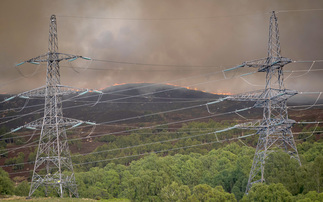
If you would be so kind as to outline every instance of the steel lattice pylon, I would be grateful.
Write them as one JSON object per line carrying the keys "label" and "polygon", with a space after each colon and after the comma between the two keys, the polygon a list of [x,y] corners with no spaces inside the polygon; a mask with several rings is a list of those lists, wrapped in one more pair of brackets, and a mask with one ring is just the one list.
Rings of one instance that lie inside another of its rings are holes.
{"label": "steel lattice pylon", "polygon": [[[94,123],[63,117],[62,106],[62,96],[79,91],[83,91],[82,95],[89,91],[89,89],[78,89],[66,86],[60,85],[60,72],[59,61],[66,60],[72,61],[78,58],[90,60],[90,58],[74,55],[58,53],[58,46],[57,29],[56,16],[52,15],[50,18],[48,53],[39,56],[18,64],[19,65],[26,63],[38,64],[41,62],[47,62],[46,86],[42,87],[19,94],[13,97],[27,98],[36,97],[44,97],[45,101],[44,114],[43,118],[34,121],[18,128],[13,131],[15,131],[21,128],[36,129],[40,129],[41,131],[37,153],[35,162],[29,195],[29,198],[39,186],[44,186],[46,196],[50,190],[56,190],[59,196],[63,197],[65,191],[68,191],[70,196],[78,197],[77,188],[66,134],[66,129],[75,127],[83,123],[85,123],[93,125]],[[12,97],[6,100],[12,99]]]}
{"label": "steel lattice pylon", "polygon": [[273,10],[270,20],[269,32],[268,51],[268,56],[265,58],[246,62],[236,68],[243,67],[245,66],[258,68],[258,72],[266,72],[266,82],[265,89],[252,92],[229,96],[225,99],[240,101],[254,101],[255,103],[254,107],[263,108],[263,116],[262,120],[237,125],[237,128],[257,130],[257,134],[259,134],[258,142],[252,165],[246,190],[246,194],[249,191],[253,183],[258,182],[264,182],[265,160],[272,149],[277,146],[289,154],[301,164],[296,146],[291,129],[295,121],[288,119],[287,102],[289,98],[297,93],[297,91],[285,89],[284,85],[283,66],[293,61],[287,58],[281,57],[281,53],[279,37],[278,22],[274,11]]}

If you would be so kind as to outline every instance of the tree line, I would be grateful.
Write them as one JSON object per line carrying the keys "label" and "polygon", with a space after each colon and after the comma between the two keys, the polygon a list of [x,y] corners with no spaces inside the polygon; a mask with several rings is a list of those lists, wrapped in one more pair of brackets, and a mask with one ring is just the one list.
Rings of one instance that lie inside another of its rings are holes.
{"label": "tree line", "polygon": [[[95,140],[106,143],[102,146],[97,148],[94,152],[102,152],[73,158],[73,164],[88,163],[75,166],[75,174],[80,197],[101,199],[124,198],[134,201],[312,201],[323,201],[323,142],[315,136],[310,136],[305,132],[313,130],[313,128],[303,127],[304,134],[298,135],[303,141],[297,144],[302,166],[299,166],[298,162],[283,151],[278,150],[270,154],[266,162],[265,178],[266,182],[262,184],[254,184],[248,195],[244,195],[255,149],[247,145],[256,145],[257,135],[244,139],[244,143],[227,141],[223,144],[216,143],[203,146],[193,147],[141,156],[104,161],[112,158],[132,155],[186,146],[224,139],[242,135],[240,130],[233,130],[216,136],[213,134],[182,139],[174,141],[149,145],[141,147],[135,147],[119,150],[121,148],[170,139],[207,133],[219,129],[232,126],[232,123],[211,121],[207,123],[197,122],[185,125],[181,128],[175,131],[167,128],[147,129],[123,136],[104,136]],[[7,173],[1,169],[0,174],[0,194],[28,195],[29,185],[26,181],[14,186]],[[35,192],[35,196],[42,196],[44,192],[40,189]],[[104,152],[113,148],[117,149],[110,152]],[[96,163],[90,163],[93,161],[101,161]]]}

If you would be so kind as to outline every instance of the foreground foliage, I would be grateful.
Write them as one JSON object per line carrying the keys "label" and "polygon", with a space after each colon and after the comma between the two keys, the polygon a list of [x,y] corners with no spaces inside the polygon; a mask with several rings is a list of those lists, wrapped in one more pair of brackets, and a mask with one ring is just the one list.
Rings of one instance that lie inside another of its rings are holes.
{"label": "foreground foliage", "polygon": [[[99,140],[107,143],[94,151],[94,155],[79,156],[72,162],[84,164],[75,167],[79,194],[81,198],[104,199],[124,198],[134,201],[271,201],[323,201],[323,148],[322,142],[307,138],[305,142],[297,144],[302,164],[301,168],[295,159],[291,159],[289,155],[279,150],[270,154],[266,162],[265,178],[267,184],[254,184],[248,195],[244,195],[255,149],[238,142],[227,142],[227,144],[207,144],[196,147],[188,147],[191,145],[205,143],[225,138],[230,138],[240,133],[239,131],[231,131],[217,137],[213,134],[182,139],[161,144],[150,144],[146,143],[188,136],[193,136],[213,131],[218,128],[230,126],[230,123],[222,123],[211,122],[207,123],[194,123],[185,126],[176,132],[169,132],[166,128],[153,131],[147,130],[126,136],[106,136]],[[14,186],[7,173],[0,169],[0,195],[17,195],[24,196],[28,194],[29,187],[27,180]],[[117,149],[110,152],[105,152],[106,149],[120,148],[139,144],[148,144],[143,147],[133,147],[121,150]],[[184,148],[174,151],[152,153],[143,157],[142,153],[171,149],[172,148]],[[256,140],[256,136],[243,140],[247,143],[252,145]],[[35,196],[43,196],[43,190],[36,190]],[[133,158],[121,158],[128,155],[137,156]],[[114,156],[119,158],[106,161]]]}

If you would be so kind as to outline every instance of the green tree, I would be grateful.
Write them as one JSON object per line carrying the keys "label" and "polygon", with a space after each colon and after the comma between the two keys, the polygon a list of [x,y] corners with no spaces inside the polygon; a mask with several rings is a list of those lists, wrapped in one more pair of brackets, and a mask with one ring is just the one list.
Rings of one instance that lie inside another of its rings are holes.
{"label": "green tree", "polygon": [[20,196],[28,196],[30,187],[27,181],[25,180],[20,183],[18,185],[15,189],[15,192],[14,190],[15,195]]}
{"label": "green tree", "polygon": [[179,201],[187,201],[190,196],[191,196],[191,192],[188,186],[184,185],[180,185],[175,182],[174,182],[170,185],[168,185],[161,190],[161,197],[162,201],[176,202]]}
{"label": "green tree", "polygon": [[303,183],[304,181],[300,175],[301,170],[298,161],[292,158],[290,158],[290,155],[285,152],[281,151],[279,151],[271,153],[266,161],[265,170],[265,178],[267,183],[282,183],[287,190],[292,194],[295,195],[302,192],[303,187]]}
{"label": "green tree", "polygon": [[323,193],[318,193],[315,191],[309,191],[311,192],[306,193],[308,194],[302,195],[303,194],[297,195],[296,200],[299,202],[308,202],[315,201],[319,202],[323,201]]}
{"label": "green tree", "polygon": [[323,156],[321,155],[320,155],[315,158],[313,168],[313,178],[315,179],[315,183],[316,191],[319,193],[321,193],[323,189]]}
{"label": "green tree", "polygon": [[232,201],[232,202],[236,201],[234,194],[232,194],[225,192],[223,188],[220,186],[213,188],[210,186],[205,184],[202,184],[195,186],[193,190],[193,194],[191,198],[190,196],[190,201],[210,202],[219,202]]}
{"label": "green tree", "polygon": [[111,196],[111,198],[117,198],[120,193],[120,177],[116,170],[110,169],[112,170],[105,171],[105,174],[102,180],[103,182],[103,186],[108,192]]}
{"label": "green tree", "polygon": [[305,192],[311,191],[315,191],[318,193],[322,192],[323,188],[323,157],[321,154],[317,156],[314,161],[305,166],[306,174],[305,185],[306,183]]}
{"label": "green tree", "polygon": [[14,187],[13,183],[9,177],[9,174],[6,172],[1,168],[0,169],[0,194],[3,195],[10,195],[14,193]]}
{"label": "green tree", "polygon": [[294,200],[293,199],[292,194],[285,188],[283,184],[277,183],[279,184],[271,184],[269,185],[261,183],[257,183],[259,184],[254,184],[248,194],[243,197],[241,201],[243,202],[246,201],[264,201],[262,202],[273,201],[282,202],[282,201],[286,202]]}

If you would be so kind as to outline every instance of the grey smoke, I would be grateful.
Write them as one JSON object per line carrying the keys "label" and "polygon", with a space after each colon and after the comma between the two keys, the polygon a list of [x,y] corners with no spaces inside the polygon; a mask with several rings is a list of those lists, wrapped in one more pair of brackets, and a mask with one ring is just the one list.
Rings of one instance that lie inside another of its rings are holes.
{"label": "grey smoke", "polygon": [[[323,2],[319,0],[306,1],[300,0],[287,1],[275,0],[270,1],[260,0],[217,0],[213,1],[177,0],[98,0],[94,1],[88,0],[33,0],[29,1],[11,0],[1,0],[0,5],[0,41],[1,47],[0,92],[16,93],[28,90],[45,84],[45,71],[41,72],[30,78],[24,78],[11,82],[21,75],[15,69],[14,65],[21,61],[37,56],[47,51],[49,18],[51,14],[56,14],[58,22],[59,52],[88,56],[99,59],[144,63],[184,65],[191,66],[214,66],[207,69],[203,67],[190,67],[180,68],[176,67],[148,66],[92,62],[90,68],[111,69],[107,71],[99,71],[89,70],[78,73],[68,66],[78,66],[87,67],[89,63],[82,61],[76,61],[72,64],[62,63],[62,83],[72,86],[91,88],[101,88],[118,83],[144,82],[151,83],[157,83],[189,77],[200,74],[223,69],[249,60],[265,57],[267,48],[269,12],[273,10],[293,10],[317,8],[323,8]],[[282,54],[294,60],[310,60],[323,59],[323,28],[322,24],[323,16],[323,11],[311,11],[309,12],[294,12],[278,13]],[[199,83],[204,83],[193,87],[212,92],[231,92],[236,93],[259,89],[264,82],[264,73],[245,77],[248,83],[239,78],[218,82],[212,82],[212,80],[224,79],[222,74],[204,76],[199,78],[189,79],[173,82],[177,85],[188,86]],[[286,87],[302,91],[323,91],[322,73],[315,71],[297,79],[286,80]],[[311,63],[291,64],[286,66],[285,70],[302,69],[307,69]],[[36,68],[31,65],[20,66],[21,71],[25,74],[31,74]],[[237,72],[230,72],[227,76],[240,74],[253,70],[245,69]],[[322,68],[322,63],[316,63],[313,69]],[[76,16],[85,18],[72,18],[63,16]],[[155,19],[153,20],[129,20],[131,19]],[[121,19],[100,19],[101,18],[123,18]],[[98,19],[90,19],[85,17],[97,17]],[[168,18],[174,20],[162,20]]]}

